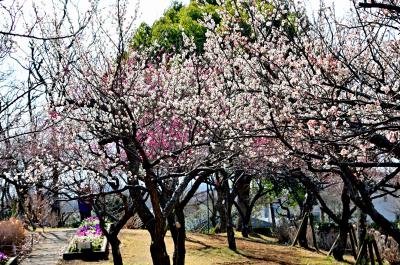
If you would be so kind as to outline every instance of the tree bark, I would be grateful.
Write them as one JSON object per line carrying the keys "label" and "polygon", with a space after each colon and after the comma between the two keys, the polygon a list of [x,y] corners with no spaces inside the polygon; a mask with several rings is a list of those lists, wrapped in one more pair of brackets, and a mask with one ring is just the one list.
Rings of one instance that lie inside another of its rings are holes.
{"label": "tree bark", "polygon": [[[298,241],[300,246],[300,247],[308,249],[309,248],[307,239],[307,235],[308,219],[310,219],[306,216],[303,216],[303,222],[299,229]],[[307,212],[306,214],[308,214]]]}
{"label": "tree bark", "polygon": [[226,217],[227,227],[226,227],[228,243],[228,247],[232,250],[236,251],[237,250],[235,238],[233,222],[232,221],[232,206],[233,204],[232,199],[230,194],[230,190],[228,180],[224,180],[223,186],[225,193],[225,203]]}
{"label": "tree bark", "polygon": [[349,220],[351,216],[350,205],[350,197],[349,197],[347,188],[344,185],[342,192],[341,198],[342,204],[342,215],[339,226],[339,238],[336,243],[332,251],[332,254],[334,258],[338,261],[343,261],[343,256],[345,252],[347,244],[347,237],[349,230]]}
{"label": "tree bark", "polygon": [[[361,250],[362,245],[363,245],[366,238],[367,232],[367,215],[361,211],[358,219],[358,229],[357,233],[358,241],[358,247],[357,252],[358,254]],[[359,258],[360,265],[364,265],[368,263],[367,260],[367,252],[365,247],[362,251],[364,252],[362,253],[360,253],[360,260]]]}
{"label": "tree bark", "polygon": [[[153,179],[148,161],[145,164],[143,161],[143,166],[146,172],[146,176],[144,180],[152,203],[154,213],[151,213],[144,200],[141,192],[137,189],[130,189],[130,196],[132,197],[135,208],[140,217],[151,236],[150,253],[151,251],[152,260],[154,265],[170,265],[170,261],[166,249],[164,240],[165,232],[165,219],[161,211],[161,206],[156,184]],[[128,167],[133,176],[137,174],[141,158],[140,158],[134,142],[129,138],[124,138],[123,141],[124,148],[127,154],[128,162],[129,160]],[[128,179],[132,186],[140,186],[136,178]]]}
{"label": "tree bark", "polygon": [[166,246],[164,240],[164,234],[160,234],[159,232],[154,230],[155,231],[150,232],[151,236],[151,240],[150,249],[153,265],[170,265],[170,260],[166,250]]}
{"label": "tree bark", "polygon": [[241,232],[243,237],[247,238],[249,237],[249,233],[253,231],[250,230],[252,230],[250,226],[248,225],[250,221],[250,217],[249,219],[246,213],[246,217],[245,215],[242,222],[242,230]]}
{"label": "tree bark", "polygon": [[[358,229],[357,233],[358,239],[358,247],[360,248],[364,241],[367,233],[367,224],[366,226],[367,220],[367,216],[364,212],[360,211],[360,214],[358,220]],[[359,252],[359,249],[358,250]]]}
{"label": "tree bark", "polygon": [[219,231],[220,233],[224,233],[227,231],[227,227],[226,212],[224,204],[223,206],[224,197],[226,200],[223,189],[221,186],[223,184],[220,184],[216,186],[217,196],[216,208],[219,214],[219,219],[220,217],[219,223],[220,227]]}
{"label": "tree bark", "polygon": [[340,168],[342,172],[341,176],[345,184],[349,190],[349,193],[353,202],[365,213],[369,215],[374,222],[386,233],[391,236],[392,236],[395,241],[400,244],[400,230],[392,223],[376,210],[373,204],[364,182],[358,180],[349,167],[345,165],[341,165]]}
{"label": "tree bark", "polygon": [[174,243],[173,265],[184,265],[185,263],[185,256],[186,252],[185,247],[186,234],[185,227],[185,220],[184,216],[183,209],[182,209],[178,207],[176,208],[175,209],[175,215],[171,214],[168,219],[168,221],[171,233]]}
{"label": "tree bark", "polygon": [[241,175],[236,183],[236,189],[238,197],[237,198],[237,204],[238,210],[241,214],[239,216],[237,224],[237,231],[242,231],[242,235],[245,237],[248,237],[249,229],[249,218],[247,218],[248,213],[250,206],[250,187],[251,177],[246,175]]}
{"label": "tree bark", "polygon": [[121,256],[120,247],[120,240],[115,236],[110,236],[108,240],[109,240],[111,246],[113,259],[113,264],[116,265],[123,265],[122,254]]}
{"label": "tree bark", "polygon": [[302,214],[304,222],[299,229],[300,229],[299,232],[298,241],[300,246],[307,249],[309,248],[307,240],[307,235],[308,219],[310,219],[306,217],[306,215],[311,214],[314,202],[314,198],[312,194],[311,193],[307,193],[303,209],[303,214]]}
{"label": "tree bark", "polygon": [[173,238],[174,244],[173,265],[185,265],[185,253],[186,255],[185,244],[186,236],[185,223],[184,208],[188,203],[200,186],[208,176],[209,172],[205,174],[201,174],[196,180],[189,191],[186,194],[182,201],[175,205],[175,210],[174,214],[171,213],[168,218],[169,227]]}
{"label": "tree bark", "polygon": [[[273,230],[277,229],[276,228],[275,212],[274,210],[273,203],[270,203],[270,215],[272,227]],[[290,214],[289,212],[288,210],[288,214]]]}

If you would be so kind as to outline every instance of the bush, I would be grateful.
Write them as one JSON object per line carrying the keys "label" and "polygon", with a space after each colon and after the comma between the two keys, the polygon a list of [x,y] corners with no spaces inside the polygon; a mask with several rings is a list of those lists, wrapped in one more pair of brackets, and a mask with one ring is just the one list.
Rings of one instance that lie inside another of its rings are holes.
{"label": "bush", "polygon": [[399,265],[400,263],[400,259],[399,246],[395,240],[393,238],[389,237],[385,245],[384,246],[383,250],[380,255],[392,265]]}
{"label": "bush", "polygon": [[270,236],[268,237],[272,236],[273,232],[272,234],[272,229],[269,227],[264,227],[262,228],[254,228],[251,230],[255,233],[260,234],[266,236]]}
{"label": "bush", "polygon": [[390,265],[399,265],[400,263],[400,251],[399,244],[391,237],[381,233],[380,231],[372,229],[370,229],[369,232],[375,239],[377,243],[378,249],[380,253],[382,258],[386,260]]}
{"label": "bush", "polygon": [[26,236],[26,231],[24,228],[23,223],[19,220],[13,217],[6,221],[1,221],[0,224],[0,251],[2,251],[9,255],[14,254],[13,251],[13,246],[14,246],[18,247],[22,245]]}
{"label": "bush", "polygon": [[290,225],[286,219],[282,219],[282,220],[276,227],[274,231],[274,235],[278,240],[279,243],[286,243],[284,244],[291,242],[291,234],[290,236],[291,230]]}
{"label": "bush", "polygon": [[315,223],[315,228],[320,232],[324,233],[328,233],[333,230],[338,230],[338,228],[337,224],[328,222],[318,222],[320,223]]}
{"label": "bush", "polygon": [[128,220],[124,227],[127,229],[138,229],[143,228],[143,223],[140,218],[136,213],[135,215]]}

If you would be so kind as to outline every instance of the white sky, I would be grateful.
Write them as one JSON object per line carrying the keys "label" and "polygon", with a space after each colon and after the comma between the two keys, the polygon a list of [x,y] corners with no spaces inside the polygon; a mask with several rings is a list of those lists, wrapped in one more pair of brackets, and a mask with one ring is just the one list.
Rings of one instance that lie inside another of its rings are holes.
{"label": "white sky", "polygon": [[[139,23],[143,21],[150,25],[156,20],[161,17],[164,12],[167,8],[171,6],[172,0],[140,0],[140,11],[141,15],[139,19]],[[336,14],[340,17],[343,17],[349,12],[350,8],[353,8],[353,0],[324,0],[324,3],[328,6],[332,6],[333,3]],[[310,15],[318,9],[320,5],[320,0],[303,0],[308,13]],[[184,5],[188,4],[191,0],[180,0]]]}
{"label": "white sky", "polygon": [[[332,6],[333,4],[335,12],[338,17],[343,17],[349,12],[351,8],[354,8],[353,1],[354,0],[323,0],[326,6]],[[310,15],[317,10],[320,6],[320,4],[321,0],[303,0],[304,3],[307,10],[307,13]],[[356,0],[358,1],[356,2],[360,1],[362,0]]]}
{"label": "white sky", "polygon": [[[150,25],[156,20],[161,17],[166,10],[171,6],[173,0],[130,0],[129,3],[133,8],[135,4],[139,1],[139,16],[135,24],[135,25],[139,25],[143,21]],[[327,5],[331,5],[334,3],[336,14],[337,12],[338,17],[344,17],[353,5],[352,2],[354,0],[324,0]],[[299,0],[304,2],[308,13],[312,20],[312,13],[319,8],[320,4],[320,0]],[[28,39],[17,38],[18,43],[20,47],[27,46],[23,44],[28,43]],[[16,0],[22,2],[29,9],[31,6],[30,2],[35,2],[35,0]],[[52,2],[49,0],[41,0],[37,2],[41,4],[40,6],[43,7]],[[90,2],[82,1],[74,1],[79,3],[79,8],[85,9],[84,7]],[[8,66],[12,68],[16,67],[17,69],[18,66],[12,63],[10,64],[0,65],[1,70]],[[24,33],[23,29],[19,27],[21,27],[21,23],[18,23],[16,31],[20,33]],[[190,0],[178,0],[185,5],[189,4]],[[13,0],[5,0],[4,4],[5,3],[13,2]],[[43,8],[39,11],[43,12]],[[108,3],[106,0],[103,3]],[[108,13],[111,11],[105,11]],[[22,54],[20,51],[18,54]]]}
{"label": "white sky", "polygon": [[[140,22],[144,21],[149,24],[151,24],[157,19],[162,16],[165,10],[170,6],[173,1],[171,0],[140,0],[140,10],[141,16],[139,20]],[[323,0],[327,6],[331,6],[334,2],[335,11],[338,16],[344,16],[350,9],[353,5],[352,0]],[[320,0],[303,0],[307,9],[308,13],[310,14],[314,11],[319,8],[320,4]],[[191,0],[180,0],[184,5],[188,4]]]}
{"label": "white sky", "polygon": [[[161,17],[165,10],[169,8],[171,5],[173,1],[171,0],[141,0],[140,3],[140,7],[139,11],[141,14],[139,21],[143,21],[150,25],[156,20]],[[188,0],[181,0],[179,1],[186,5],[191,1]]]}

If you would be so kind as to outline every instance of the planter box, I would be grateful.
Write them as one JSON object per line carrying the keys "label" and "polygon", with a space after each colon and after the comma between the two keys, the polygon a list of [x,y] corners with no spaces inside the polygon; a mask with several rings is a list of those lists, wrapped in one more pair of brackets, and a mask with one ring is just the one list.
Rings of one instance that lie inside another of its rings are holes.
{"label": "planter box", "polygon": [[[107,260],[108,258],[109,251],[108,246],[108,241],[106,237],[104,236],[102,244],[100,250],[94,251],[90,249],[85,250],[81,252],[69,252],[69,250],[72,246],[74,244],[72,239],[68,246],[66,252],[63,253],[63,259],[66,260],[72,260],[77,259],[93,261],[98,260]],[[108,232],[110,228],[111,227],[107,227]]]}
{"label": "planter box", "polygon": [[[104,235],[104,237],[101,249],[97,251],[88,250],[83,252],[67,252],[63,253],[63,259],[66,260],[80,259],[85,260],[104,260],[108,259],[109,250],[108,249],[108,242],[106,237]],[[69,250],[73,243],[71,242],[68,246],[67,251]]]}
{"label": "planter box", "polygon": [[7,265],[16,265],[17,263],[17,257],[11,257],[6,264]]}

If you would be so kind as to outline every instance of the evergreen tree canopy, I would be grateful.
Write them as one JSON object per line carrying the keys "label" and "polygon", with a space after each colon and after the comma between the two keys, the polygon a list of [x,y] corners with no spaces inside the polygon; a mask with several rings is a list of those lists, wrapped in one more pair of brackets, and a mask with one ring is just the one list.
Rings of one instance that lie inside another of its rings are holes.
{"label": "evergreen tree canopy", "polygon": [[189,5],[185,6],[181,3],[175,1],[170,8],[165,11],[164,15],[151,26],[151,27],[145,23],[142,23],[139,27],[132,41],[132,46],[135,48],[144,48],[154,46],[159,47],[162,51],[172,52],[181,48],[183,44],[183,39],[182,32],[193,39],[196,46],[196,51],[202,53],[204,45],[206,29],[198,21],[204,18],[205,14],[210,14],[214,20],[218,23],[220,20],[216,12],[217,8],[215,1],[205,1],[199,2],[195,1],[191,1]]}

